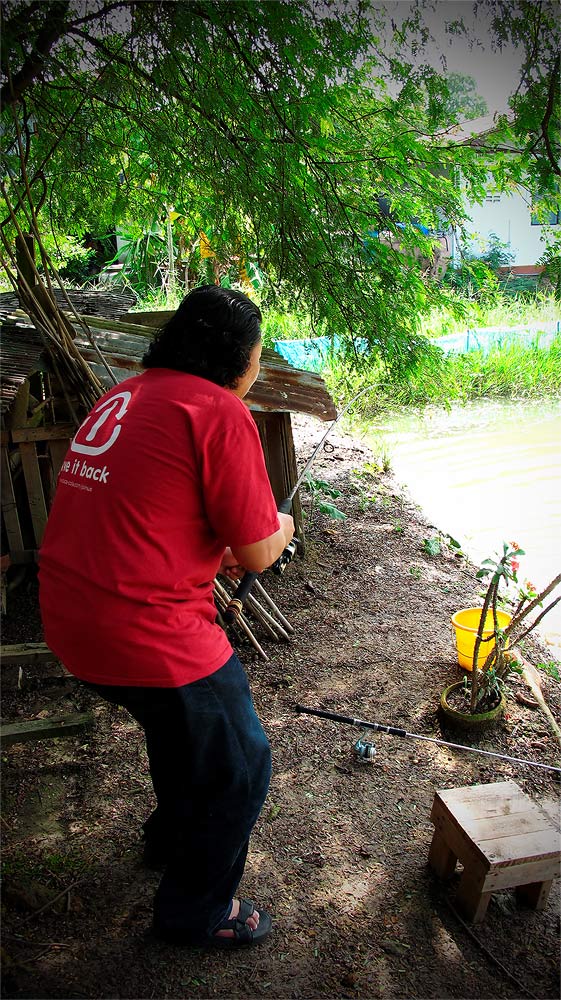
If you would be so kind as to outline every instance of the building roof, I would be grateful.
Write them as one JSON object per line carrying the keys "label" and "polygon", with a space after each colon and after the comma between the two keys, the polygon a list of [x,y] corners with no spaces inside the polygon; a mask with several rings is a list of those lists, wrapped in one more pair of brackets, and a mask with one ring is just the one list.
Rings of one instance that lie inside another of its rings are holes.
{"label": "building roof", "polygon": [[[449,140],[451,143],[478,146],[483,146],[489,137],[495,134],[504,122],[511,124],[513,119],[511,115],[499,115],[495,113],[452,124],[439,133],[440,138]],[[506,139],[499,148],[513,150],[518,147]]]}

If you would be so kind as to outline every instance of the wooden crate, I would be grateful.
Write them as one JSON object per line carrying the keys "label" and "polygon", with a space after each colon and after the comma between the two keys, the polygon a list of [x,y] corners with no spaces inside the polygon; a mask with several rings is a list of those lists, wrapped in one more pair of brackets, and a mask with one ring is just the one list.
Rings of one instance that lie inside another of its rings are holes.
{"label": "wooden crate", "polygon": [[[8,410],[2,414],[3,426],[1,436],[1,499],[3,530],[3,541],[12,564],[34,561],[41,543],[60,468],[76,427],[63,417],[56,422],[45,423],[45,402],[39,402],[30,395],[31,380],[38,383],[32,390],[39,394],[52,393],[56,380],[43,373],[35,373],[32,378],[23,380]],[[42,426],[33,426],[32,402],[35,403]],[[55,413],[55,402],[48,412]],[[41,384],[41,379],[47,379],[47,385]]]}
{"label": "wooden crate", "polygon": [[[58,473],[74,432],[74,425],[62,424],[57,426],[32,428],[26,427],[16,428],[4,433],[2,441],[2,510],[11,559],[12,563],[25,562],[34,557],[41,544],[53,496]],[[25,484],[26,507],[17,500],[13,473],[14,453],[19,457]],[[29,516],[29,524],[26,531],[27,512]]]}

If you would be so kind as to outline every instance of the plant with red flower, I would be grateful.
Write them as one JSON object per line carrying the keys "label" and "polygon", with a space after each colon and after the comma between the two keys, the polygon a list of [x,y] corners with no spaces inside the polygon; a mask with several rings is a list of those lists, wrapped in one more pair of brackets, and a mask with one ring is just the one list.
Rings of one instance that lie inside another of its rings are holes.
{"label": "plant with red flower", "polygon": [[[471,689],[470,710],[472,714],[490,708],[503,689],[505,677],[512,671],[518,669],[516,659],[507,649],[516,645],[529,634],[561,599],[556,598],[532,620],[527,617],[539,607],[543,607],[543,602],[561,582],[561,573],[556,577],[539,594],[532,582],[527,581],[522,585],[518,584],[519,557],[525,554],[517,542],[503,543],[503,555],[494,559],[485,559],[476,575],[477,579],[490,578],[485,595],[478,631],[474,646],[471,677]],[[517,601],[508,624],[504,629],[500,629],[497,612],[499,603],[504,603],[500,587],[508,587],[510,580],[517,584]],[[477,667],[480,648],[483,643],[492,643],[492,648],[481,669]],[[489,610],[492,614],[493,626],[492,634],[484,638],[485,625]]]}

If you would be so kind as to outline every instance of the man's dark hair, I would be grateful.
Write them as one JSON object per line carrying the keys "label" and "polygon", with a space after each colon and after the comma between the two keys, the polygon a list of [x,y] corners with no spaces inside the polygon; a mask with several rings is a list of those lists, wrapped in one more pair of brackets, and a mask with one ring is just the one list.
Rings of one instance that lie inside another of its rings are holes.
{"label": "man's dark hair", "polygon": [[261,334],[260,325],[262,316],[258,307],[242,292],[213,285],[197,287],[187,295],[171,319],[156,333],[155,338],[143,358],[144,368],[164,367],[199,376],[221,386],[232,388],[249,367],[251,349],[259,342]]}

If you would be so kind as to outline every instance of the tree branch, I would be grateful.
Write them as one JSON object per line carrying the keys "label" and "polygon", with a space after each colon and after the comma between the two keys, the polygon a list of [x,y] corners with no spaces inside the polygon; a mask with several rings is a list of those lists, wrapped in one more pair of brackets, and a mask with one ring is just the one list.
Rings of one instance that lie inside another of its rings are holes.
{"label": "tree branch", "polygon": [[[34,49],[25,59],[21,68],[0,90],[0,103],[4,106],[13,105],[19,100],[23,92],[30,87],[44,67],[46,58],[49,54],[52,47],[64,33],[66,19],[69,9],[69,0],[58,0],[50,5],[48,21],[39,31]],[[9,35],[10,22],[4,26],[5,37]],[[3,70],[7,75],[9,67],[5,66]]]}

